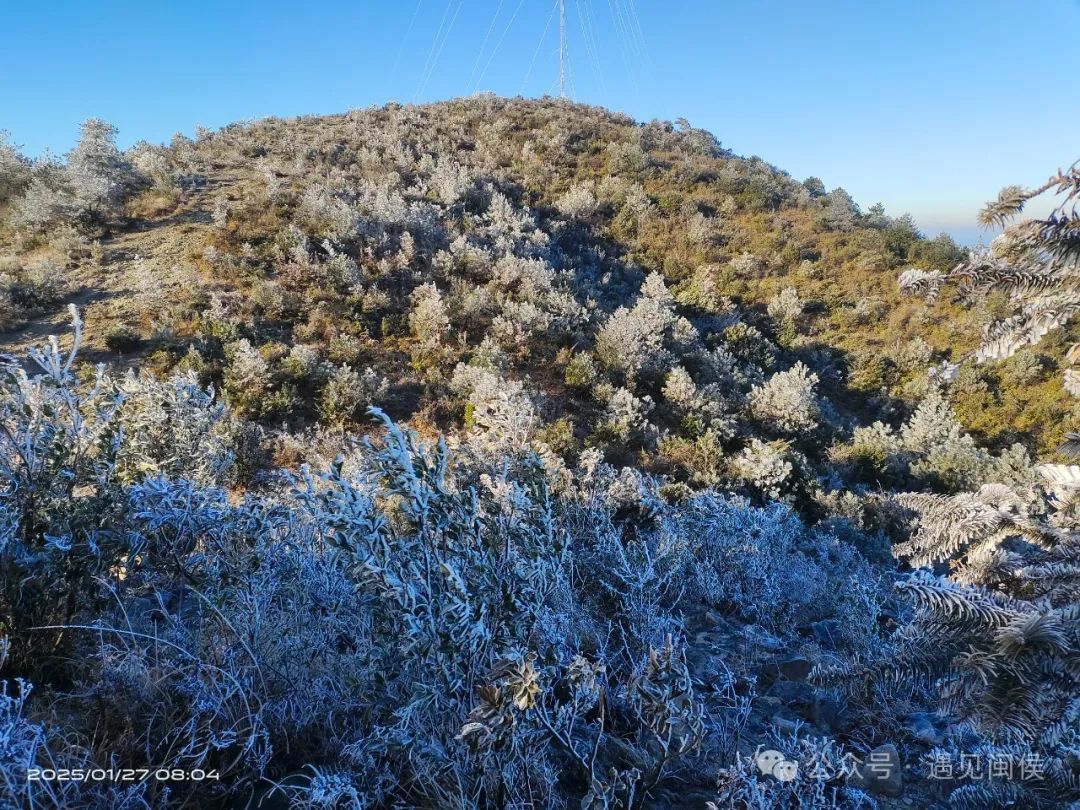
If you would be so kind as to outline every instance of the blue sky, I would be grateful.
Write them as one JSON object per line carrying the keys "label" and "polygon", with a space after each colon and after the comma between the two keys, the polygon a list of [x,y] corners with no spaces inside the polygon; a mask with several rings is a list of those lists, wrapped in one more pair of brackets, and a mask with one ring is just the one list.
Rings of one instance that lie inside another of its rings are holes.
{"label": "blue sky", "polygon": [[[1073,41],[1080,26],[1080,0],[791,1],[566,0],[572,97],[617,109],[643,120],[686,118],[740,154],[756,154],[800,178],[817,174],[829,187],[844,186],[864,208],[880,200],[893,215],[909,210],[927,233],[949,230],[966,242],[978,237],[972,222],[979,205],[1005,184],[1038,184],[1059,166],[1080,158],[1080,94],[1075,79],[1080,63]],[[70,149],[80,120],[97,115],[119,126],[122,145],[246,118],[339,111],[394,100],[433,101],[478,90],[534,96],[557,92],[557,20],[554,0],[360,0],[325,2],[93,2],[7,2],[0,31],[0,125],[29,154]]]}

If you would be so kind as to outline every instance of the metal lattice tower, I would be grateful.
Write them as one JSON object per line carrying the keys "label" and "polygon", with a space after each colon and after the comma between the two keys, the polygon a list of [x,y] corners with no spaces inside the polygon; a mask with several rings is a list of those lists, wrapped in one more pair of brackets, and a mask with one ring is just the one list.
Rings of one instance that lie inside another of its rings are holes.
{"label": "metal lattice tower", "polygon": [[559,69],[559,91],[561,99],[566,97],[565,88],[565,74],[567,51],[566,29],[565,0],[559,0],[560,32]]}

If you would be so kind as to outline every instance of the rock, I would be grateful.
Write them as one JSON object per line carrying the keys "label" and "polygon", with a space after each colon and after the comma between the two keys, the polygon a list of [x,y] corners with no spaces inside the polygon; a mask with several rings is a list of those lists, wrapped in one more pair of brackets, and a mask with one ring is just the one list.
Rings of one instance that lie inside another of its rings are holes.
{"label": "rock", "polygon": [[913,712],[909,716],[905,726],[908,732],[914,737],[929,746],[934,747],[943,745],[945,737],[939,726],[943,721],[940,717],[932,713],[924,712]]}
{"label": "rock", "polygon": [[807,658],[800,656],[792,656],[766,664],[762,670],[764,675],[774,677],[781,676],[791,681],[805,681],[813,668],[813,663]]}
{"label": "rock", "polygon": [[834,734],[843,733],[850,730],[853,724],[853,719],[846,703],[828,695],[817,694],[814,698],[809,718],[822,730]]}
{"label": "rock", "polygon": [[759,627],[751,625],[745,625],[742,629],[741,634],[746,645],[754,650],[767,653],[779,653],[785,648],[785,642]]}
{"label": "rock", "polygon": [[835,649],[837,643],[842,637],[842,625],[837,619],[826,619],[821,621],[813,622],[810,626],[811,634],[815,641],[824,648],[831,649]]}
{"label": "rock", "polygon": [[897,749],[890,743],[874,749],[865,758],[847,777],[846,782],[849,786],[882,796],[899,797],[903,792],[902,767]]}
{"label": "rock", "polygon": [[772,684],[767,694],[776,697],[784,704],[789,706],[798,705],[810,705],[814,696],[814,690],[810,685],[800,681],[778,680]]}

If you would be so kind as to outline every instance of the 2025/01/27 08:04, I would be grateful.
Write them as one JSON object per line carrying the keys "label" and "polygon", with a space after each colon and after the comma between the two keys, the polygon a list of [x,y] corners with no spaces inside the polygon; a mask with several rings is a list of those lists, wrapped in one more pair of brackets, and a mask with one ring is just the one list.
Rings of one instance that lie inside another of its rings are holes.
{"label": "2025/01/27 08:04", "polygon": [[87,769],[77,768],[68,769],[30,768],[27,772],[27,781],[71,781],[88,782],[97,781],[136,782],[151,779],[158,781],[203,781],[220,779],[219,770],[164,768],[159,769],[139,768],[91,768]]}

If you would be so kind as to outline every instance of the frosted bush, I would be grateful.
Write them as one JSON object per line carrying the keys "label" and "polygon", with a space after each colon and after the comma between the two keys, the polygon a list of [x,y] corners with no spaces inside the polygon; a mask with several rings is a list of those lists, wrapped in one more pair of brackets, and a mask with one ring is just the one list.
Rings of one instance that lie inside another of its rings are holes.
{"label": "frosted bush", "polygon": [[[854,549],[826,533],[810,534],[789,507],[777,503],[758,509],[708,491],[689,500],[673,517],[680,535],[689,539],[691,557],[699,562],[687,569],[688,588],[709,603],[741,612],[745,618],[771,630],[783,632],[794,619],[804,623],[833,614],[839,607],[853,619],[862,611],[875,609],[865,599],[861,583],[873,581],[869,569]],[[867,629],[864,623],[871,616],[858,616],[859,625],[849,629],[851,642]]]}
{"label": "frosted bush", "polygon": [[31,171],[30,162],[8,140],[8,133],[0,129],[0,204],[4,204],[24,191],[31,178]]}
{"label": "frosted bush", "polygon": [[39,176],[35,176],[22,196],[16,202],[11,217],[12,225],[30,230],[42,230],[52,223],[71,219],[76,214],[76,208],[70,192],[59,185],[59,181],[48,182]]}
{"label": "frosted bush", "polygon": [[283,372],[296,379],[309,379],[315,376],[320,370],[321,365],[318,351],[309,345],[296,344],[291,347],[287,356],[282,359],[280,366]]}
{"label": "frosted bush", "polygon": [[787,287],[769,301],[767,308],[768,313],[776,322],[792,322],[801,316],[805,305],[800,299],[797,290],[793,287]]}
{"label": "frosted bush", "polygon": [[688,283],[680,291],[677,297],[680,303],[720,315],[731,315],[734,308],[729,298],[723,295],[717,281],[718,268],[714,265],[701,265],[695,269]]}
{"label": "frosted bush", "polygon": [[451,382],[451,389],[466,401],[466,422],[472,426],[479,447],[486,451],[518,452],[524,448],[531,434],[539,424],[538,414],[531,399],[520,382],[506,379],[488,368],[459,364],[455,369]]}
{"label": "frosted bush", "polygon": [[159,186],[171,186],[172,178],[171,167],[167,152],[164,147],[140,141],[128,150],[125,156],[131,163],[135,170]]}
{"label": "frosted bush", "polygon": [[677,366],[670,371],[665,379],[663,393],[666,400],[684,407],[691,407],[697,396],[697,388],[690,374],[680,366]]}
{"label": "frosted bush", "polygon": [[240,408],[250,412],[257,410],[259,398],[268,392],[271,384],[271,378],[269,364],[251,344],[247,339],[243,338],[226,346],[227,365],[223,375],[225,390]]}
{"label": "frosted bush", "polygon": [[320,184],[313,184],[306,187],[300,196],[299,211],[306,222],[317,231],[339,239],[346,239],[354,234],[357,224],[356,213],[348,203]]}
{"label": "frosted bush", "polygon": [[[454,161],[442,159],[436,162],[430,172],[430,182],[440,201],[448,206],[457,202],[468,193],[473,184],[473,178],[467,169]],[[422,162],[421,171],[426,167]]]}
{"label": "frosted bush", "polygon": [[791,435],[797,435],[814,430],[818,424],[819,406],[815,390],[819,378],[799,361],[789,370],[775,374],[762,385],[754,387],[749,394],[748,401],[751,413],[757,420],[775,430]]}
{"label": "frosted bush", "polygon": [[436,286],[432,282],[419,286],[412,294],[412,308],[408,317],[410,327],[422,350],[431,351],[438,348],[449,329],[449,320],[445,304]]}
{"label": "frosted bush", "polygon": [[734,472],[759,492],[768,500],[781,501],[787,493],[794,469],[783,450],[771,444],[765,444],[756,438],[752,438],[749,445],[734,460]]}
{"label": "frosted bush", "polygon": [[889,426],[879,421],[869,426],[855,428],[849,444],[834,448],[831,452],[833,458],[851,463],[861,468],[859,472],[876,480],[878,476],[901,475],[906,471],[907,458],[904,454],[900,438]]}
{"label": "frosted bush", "polygon": [[731,438],[735,432],[735,417],[729,410],[729,404],[723,394],[721,385],[710,383],[700,387],[695,384],[691,376],[680,365],[666,375],[663,391],[664,400],[676,406],[683,418],[683,427],[694,433],[708,431],[716,438]]}
{"label": "frosted bush", "polygon": [[722,232],[722,220],[717,217],[708,217],[698,210],[691,215],[687,224],[687,233],[692,242],[700,246],[708,246],[718,241]]}
{"label": "frosted bush", "polygon": [[733,272],[739,276],[755,276],[763,264],[761,258],[754,254],[749,252],[744,252],[738,256],[732,259],[729,264]]}
{"label": "frosted bush", "polygon": [[527,350],[530,340],[547,331],[553,325],[551,316],[529,301],[519,302],[509,301],[503,304],[502,313],[493,319],[491,327],[491,335],[505,348],[517,352]]}
{"label": "frosted bush", "polygon": [[639,227],[648,218],[653,215],[655,208],[651,199],[640,185],[634,183],[628,189],[623,202],[621,214],[627,217]]}
{"label": "frosted bush", "polygon": [[329,374],[319,396],[319,413],[327,423],[340,427],[346,422],[358,417],[362,409],[380,405],[387,395],[389,384],[385,377],[380,377],[372,368],[366,368],[362,373],[344,364],[333,369]]}
{"label": "frosted bush", "polygon": [[661,370],[670,359],[670,353],[665,347],[678,320],[673,308],[674,300],[658,273],[647,278],[642,287],[641,293],[632,309],[621,307],[612,314],[598,332],[596,339],[596,355],[606,367],[622,372],[632,382],[643,370]]}
{"label": "frosted bush", "polygon": [[556,208],[564,215],[577,218],[587,218],[596,212],[598,204],[590,183],[578,183],[573,186],[564,194],[556,200]]}
{"label": "frosted bush", "polygon": [[975,487],[984,480],[990,460],[989,454],[983,449],[978,447],[972,437],[966,434],[947,441],[930,449],[923,457],[912,462],[910,468],[913,474],[941,482],[953,490],[969,489]]}
{"label": "frosted bush", "polygon": [[934,349],[921,337],[917,337],[900,345],[896,358],[897,365],[902,369],[909,372],[917,371],[926,367],[933,361]]}
{"label": "frosted bush", "polygon": [[940,387],[935,386],[930,389],[910,419],[905,423],[900,432],[901,443],[905,450],[920,454],[926,454],[936,447],[958,439],[962,433],[962,428],[956,419],[946,398]]}
{"label": "frosted bush", "polygon": [[617,387],[607,399],[604,415],[603,426],[623,444],[634,442],[648,442],[655,438],[655,430],[649,422],[648,417],[654,406],[650,396],[639,398],[625,388]]}
{"label": "frosted bush", "polygon": [[78,216],[92,219],[112,212],[121,201],[144,181],[115,146],[116,128],[100,119],[89,119],[81,124],[79,141],[68,155],[65,170],[65,178],[70,185]]}
{"label": "frosted bush", "polygon": [[214,400],[214,390],[201,388],[193,374],[175,376],[163,384],[146,375],[129,373],[118,383],[119,405],[116,414],[116,422],[124,439],[117,452],[115,473],[122,481],[136,481],[148,475],[182,476],[200,485],[219,485],[224,483],[233,459],[226,408]]}

